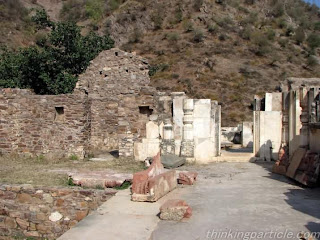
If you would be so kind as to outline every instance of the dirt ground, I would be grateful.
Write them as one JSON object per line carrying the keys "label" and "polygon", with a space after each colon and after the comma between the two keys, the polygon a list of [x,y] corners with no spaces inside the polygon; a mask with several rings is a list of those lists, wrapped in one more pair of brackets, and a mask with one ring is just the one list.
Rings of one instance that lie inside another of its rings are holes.
{"label": "dirt ground", "polygon": [[31,184],[35,186],[67,186],[68,182],[67,172],[77,170],[82,171],[93,170],[104,170],[108,169],[113,170],[116,172],[125,173],[132,173],[140,171],[144,169],[144,164],[142,163],[131,160],[119,159],[115,159],[111,161],[103,162],[96,162],[85,160],[63,159],[57,160],[47,159],[42,157],[34,158],[29,158],[14,156],[8,156],[4,157],[0,157],[0,183],[17,184]]}

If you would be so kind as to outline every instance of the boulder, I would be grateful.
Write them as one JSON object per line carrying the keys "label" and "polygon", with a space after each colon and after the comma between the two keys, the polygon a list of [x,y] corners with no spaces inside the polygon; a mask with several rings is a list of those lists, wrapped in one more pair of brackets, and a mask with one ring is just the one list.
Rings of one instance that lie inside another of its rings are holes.
{"label": "boulder", "polygon": [[190,206],[183,200],[175,199],[170,199],[172,200],[167,200],[160,208],[160,219],[165,220],[179,221],[183,219],[184,218],[190,218],[192,214],[192,210]]}

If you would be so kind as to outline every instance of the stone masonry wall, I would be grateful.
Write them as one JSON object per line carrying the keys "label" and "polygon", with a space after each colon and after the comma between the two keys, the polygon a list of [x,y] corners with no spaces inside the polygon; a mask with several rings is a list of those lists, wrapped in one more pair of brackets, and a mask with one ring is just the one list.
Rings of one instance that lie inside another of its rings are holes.
{"label": "stone masonry wall", "polygon": [[9,239],[27,237],[32,237],[36,239],[55,239],[72,227],[90,213],[90,211],[94,210],[113,195],[116,191],[92,190],[76,188],[34,188],[29,185],[0,185],[0,239]]}
{"label": "stone masonry wall", "polygon": [[150,80],[148,73],[148,64],[146,60],[132,53],[128,53],[115,48],[101,53],[93,60],[85,73],[81,75],[73,94],[52,96],[44,95],[35,95],[30,90],[12,89],[0,89],[0,154],[20,153],[36,155],[51,155],[55,157],[62,157],[75,154],[82,158],[91,154],[119,149],[119,155],[127,157],[133,157],[133,142],[146,136],[146,123],[151,120],[160,122],[167,118],[172,118],[172,96],[157,92],[155,88],[149,86]]}
{"label": "stone masonry wall", "polygon": [[98,57],[92,61],[86,72],[80,76],[74,93],[78,95],[83,95],[87,94],[91,102],[91,124],[90,151],[94,152],[96,151],[117,149],[127,144],[121,143],[122,139],[126,138],[128,131],[132,133],[132,138],[135,139],[145,135],[145,125],[149,118],[148,108],[152,112],[156,112],[155,105],[155,98],[156,90],[149,86],[150,81],[148,73],[148,64],[146,60],[132,53],[127,53],[115,48],[104,52],[100,53]]}
{"label": "stone masonry wall", "polygon": [[50,154],[54,156],[59,156],[75,154],[80,157],[84,157],[85,148],[88,138],[90,123],[88,119],[88,104],[86,96],[78,96],[70,94],[53,96],[35,95],[30,90],[12,89],[0,89],[0,154],[20,153],[36,155],[45,154]]}

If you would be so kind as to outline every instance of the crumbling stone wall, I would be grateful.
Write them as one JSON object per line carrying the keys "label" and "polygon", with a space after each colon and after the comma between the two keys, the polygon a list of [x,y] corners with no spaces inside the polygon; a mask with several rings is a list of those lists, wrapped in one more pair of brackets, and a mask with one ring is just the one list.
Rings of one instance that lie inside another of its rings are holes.
{"label": "crumbling stone wall", "polygon": [[37,239],[55,239],[72,227],[90,213],[90,211],[94,210],[113,195],[116,191],[111,191],[107,192],[103,190],[85,190],[78,188],[34,188],[29,185],[0,185],[0,236],[1,239],[7,239],[1,237],[2,236],[12,239],[15,237],[33,237]]}
{"label": "crumbling stone wall", "polygon": [[[155,100],[156,90],[149,86],[150,80],[148,73],[148,62],[144,59],[132,53],[128,53],[117,49],[111,49],[111,50],[100,53],[98,57],[92,61],[86,72],[80,76],[75,90],[75,94],[80,95],[87,95],[91,102],[91,133],[89,145],[92,152],[104,150],[117,149],[122,146],[126,146],[126,143],[121,143],[122,139],[127,142],[129,136],[132,132],[132,138],[135,139],[145,134],[145,124],[149,119],[150,114],[156,111]],[[118,140],[120,138],[120,147]]]}
{"label": "crumbling stone wall", "polygon": [[82,157],[99,152],[119,149],[119,155],[127,157],[133,157],[133,142],[146,136],[146,123],[150,120],[160,122],[168,118],[172,118],[172,96],[165,93],[157,92],[155,88],[149,86],[150,80],[148,73],[148,61],[132,53],[128,53],[115,48],[107,51],[101,52],[97,58],[93,60],[85,73],[81,75],[73,94],[52,96],[44,95],[35,95],[30,90],[10,89],[0,89],[0,154],[14,153],[41,154],[58,156],[75,154]]}
{"label": "crumbling stone wall", "polygon": [[85,149],[88,138],[90,123],[88,119],[88,115],[87,96],[80,96],[70,94],[66,95],[51,96],[35,95],[30,90],[12,89],[0,89],[0,153],[5,154],[16,153],[33,154],[50,154],[54,156],[59,156],[75,154],[80,157],[84,156]]}

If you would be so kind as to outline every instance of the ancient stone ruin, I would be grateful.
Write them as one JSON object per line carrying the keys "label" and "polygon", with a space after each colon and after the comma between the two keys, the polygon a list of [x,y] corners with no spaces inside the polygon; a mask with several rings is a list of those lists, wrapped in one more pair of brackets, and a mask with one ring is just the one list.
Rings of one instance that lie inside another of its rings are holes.
{"label": "ancient stone ruin", "polygon": [[153,157],[159,152],[177,155],[204,162],[220,154],[220,123],[221,108],[216,101],[205,99],[198,100],[188,99],[184,93],[168,93],[159,92],[149,85],[148,64],[146,60],[131,53],[124,52],[118,49],[113,49],[103,52],[93,61],[84,74],[80,76],[73,94],[57,95],[58,96],[36,95],[30,90],[12,89],[0,89],[0,134],[1,138],[0,149],[1,154],[17,153],[28,155],[45,155],[56,157],[75,155],[81,158],[103,151],[118,150],[121,157],[128,157],[143,161],[147,157]]}
{"label": "ancient stone ruin", "polygon": [[265,98],[261,99],[257,97],[255,99],[254,124],[255,131],[254,140],[255,151],[256,157],[269,161],[272,160],[279,160],[274,168],[274,172],[283,174],[298,181],[303,184],[308,185],[315,185],[319,176],[320,156],[320,146],[319,142],[320,138],[320,79],[313,78],[309,79],[299,78],[289,78],[287,81],[283,82],[281,87],[282,91],[275,93],[266,93]]}

